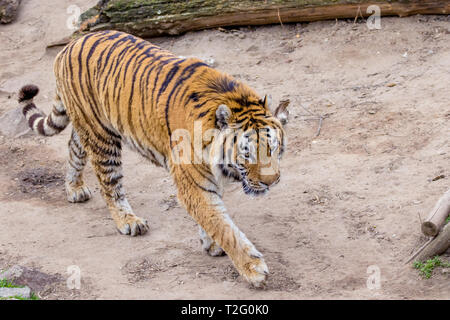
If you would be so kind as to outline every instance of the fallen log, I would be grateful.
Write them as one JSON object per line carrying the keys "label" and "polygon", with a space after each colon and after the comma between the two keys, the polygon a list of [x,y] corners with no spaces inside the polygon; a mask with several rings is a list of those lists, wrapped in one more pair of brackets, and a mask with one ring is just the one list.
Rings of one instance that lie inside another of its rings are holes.
{"label": "fallen log", "polygon": [[450,214],[450,188],[439,200],[434,207],[425,221],[421,224],[421,229],[424,234],[428,236],[436,236],[444,224],[447,218]]}
{"label": "fallen log", "polygon": [[227,26],[241,26],[286,23],[343,18],[354,18],[358,16],[370,16],[372,12],[367,13],[367,8],[371,5],[377,5],[380,9],[382,16],[396,15],[401,17],[416,14],[450,14],[450,2],[445,0],[394,0],[390,1],[380,0],[256,0],[194,0],[190,1],[182,0],[102,0],[98,4],[81,15],[80,20],[81,25],[76,34],[100,30],[112,29],[124,31],[143,37],[151,37],[163,35],[178,35],[190,31]]}
{"label": "fallen log", "polygon": [[408,263],[413,260],[416,261],[424,261],[429,258],[439,255],[447,251],[450,246],[450,223],[447,223],[442,230],[436,237],[431,239],[407,260],[407,264]]}

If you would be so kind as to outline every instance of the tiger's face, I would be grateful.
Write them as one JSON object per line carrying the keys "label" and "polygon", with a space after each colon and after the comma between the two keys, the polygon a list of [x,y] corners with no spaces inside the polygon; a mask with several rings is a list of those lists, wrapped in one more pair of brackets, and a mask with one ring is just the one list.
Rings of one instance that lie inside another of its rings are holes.
{"label": "tiger's face", "polygon": [[280,160],[283,154],[286,142],[283,126],[287,121],[288,113],[286,109],[287,104],[280,107],[272,114],[269,109],[267,98],[253,103],[242,113],[232,111],[235,110],[242,110],[242,106],[230,104],[230,108],[226,105],[220,105],[216,112],[217,127],[222,131],[223,148],[222,152],[223,162],[219,165],[223,175],[242,182],[243,189],[246,194],[256,195],[266,193],[270,187],[278,183],[280,179]]}

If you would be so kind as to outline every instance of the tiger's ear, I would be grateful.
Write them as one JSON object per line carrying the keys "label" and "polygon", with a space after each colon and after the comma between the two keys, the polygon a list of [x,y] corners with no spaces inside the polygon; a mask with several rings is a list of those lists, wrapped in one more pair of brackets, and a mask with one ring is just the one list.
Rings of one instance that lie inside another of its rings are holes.
{"label": "tiger's ear", "polygon": [[265,95],[263,99],[262,98],[262,103],[265,107],[266,109],[270,110],[272,106],[272,99],[271,95]]}
{"label": "tiger's ear", "polygon": [[229,108],[224,104],[220,104],[216,111],[216,125],[218,129],[223,129],[227,127],[228,127],[228,120],[229,120],[231,116],[231,112]]}
{"label": "tiger's ear", "polygon": [[281,100],[278,107],[275,109],[274,114],[275,117],[278,118],[283,126],[287,124],[289,116],[289,111],[287,110],[288,104],[289,106],[290,100],[288,99],[284,100]]}

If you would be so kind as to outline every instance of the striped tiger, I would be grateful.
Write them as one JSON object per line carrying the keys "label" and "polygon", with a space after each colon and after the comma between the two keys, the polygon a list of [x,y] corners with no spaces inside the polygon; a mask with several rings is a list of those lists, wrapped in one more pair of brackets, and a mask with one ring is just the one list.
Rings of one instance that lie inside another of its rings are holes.
{"label": "striped tiger", "polygon": [[[279,181],[280,174],[278,164],[285,146],[285,133],[283,127],[288,115],[286,106],[271,112],[268,97],[261,98],[248,86],[194,58],[181,58],[144,40],[123,32],[103,31],[86,35],[69,43],[57,56],[54,63],[56,91],[52,112],[47,116],[38,109],[33,101],[39,90],[35,85],[26,85],[19,92],[18,99],[30,127],[40,135],[49,136],[59,133],[71,122],[73,127],[69,143],[69,158],[65,185],[68,201],[81,202],[90,200],[91,194],[83,179],[83,170],[89,157],[101,187],[101,192],[120,233],[133,236],[145,234],[149,227],[146,220],[135,215],[126,197],[122,181],[123,177],[121,156],[123,143],[127,144],[153,163],[169,171],[177,187],[179,201],[200,226],[199,231],[203,249],[212,256],[227,254],[241,275],[256,287],[264,286],[269,271],[262,255],[233,222],[227,214],[222,200],[224,183],[231,178],[240,181],[246,194],[262,194]],[[173,135],[181,129],[195,136],[194,129],[200,123],[203,133],[210,129],[217,133],[209,140],[200,141],[200,148],[205,158],[194,163],[176,163],[173,151],[178,144]],[[252,160],[259,159],[258,150],[262,149],[263,141],[272,162],[263,164]],[[243,161],[218,161],[222,156],[234,154]],[[261,173],[268,167],[275,168],[268,173]]]}

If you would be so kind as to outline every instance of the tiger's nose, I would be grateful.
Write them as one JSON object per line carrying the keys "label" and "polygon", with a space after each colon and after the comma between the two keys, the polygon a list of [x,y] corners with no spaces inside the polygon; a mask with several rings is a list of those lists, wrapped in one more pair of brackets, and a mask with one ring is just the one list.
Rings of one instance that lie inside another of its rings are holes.
{"label": "tiger's nose", "polygon": [[279,182],[280,178],[280,174],[275,174],[273,175],[262,175],[260,178],[260,182],[268,187],[273,185]]}

